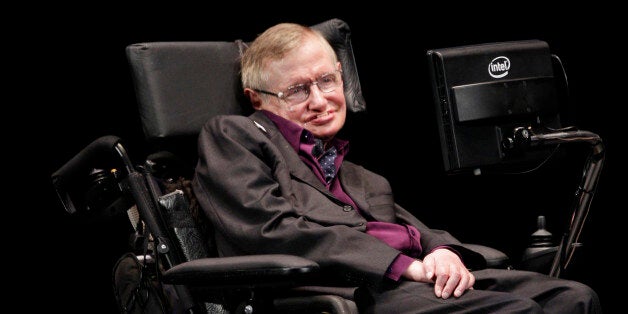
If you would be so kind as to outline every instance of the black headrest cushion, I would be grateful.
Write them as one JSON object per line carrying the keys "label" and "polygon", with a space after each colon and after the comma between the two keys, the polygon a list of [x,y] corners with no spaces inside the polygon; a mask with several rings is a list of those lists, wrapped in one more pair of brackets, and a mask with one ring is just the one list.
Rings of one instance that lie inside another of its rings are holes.
{"label": "black headrest cushion", "polygon": [[[240,40],[232,42],[150,42],[127,45],[126,52],[131,68],[143,128],[146,138],[150,141],[166,138],[175,138],[183,136],[197,135],[203,125],[210,117],[220,114],[247,114],[253,112],[250,104],[243,94],[240,80],[239,59],[242,52],[246,47]],[[356,112],[365,110],[365,103],[363,98],[352,49],[350,28],[343,20],[331,19],[312,27],[321,31],[335,50],[342,65],[346,99],[349,111]]]}

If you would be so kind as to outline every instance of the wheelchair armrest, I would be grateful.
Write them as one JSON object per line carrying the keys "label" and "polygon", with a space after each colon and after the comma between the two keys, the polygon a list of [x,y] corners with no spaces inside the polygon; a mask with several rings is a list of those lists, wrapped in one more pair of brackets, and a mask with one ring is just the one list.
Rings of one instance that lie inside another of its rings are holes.
{"label": "wheelchair armrest", "polygon": [[204,258],[182,263],[175,266],[164,272],[163,279],[164,283],[198,286],[217,289],[227,287],[236,288],[270,286],[274,287],[281,286],[294,286],[302,284],[311,279],[319,271],[319,266],[316,262],[296,256],[277,254],[270,254],[266,255],[255,255],[228,257]]}
{"label": "wheelchair armrest", "polygon": [[496,249],[487,246],[475,244],[463,243],[461,246],[480,254],[486,262],[486,268],[507,268],[511,266],[509,257],[504,253]]}

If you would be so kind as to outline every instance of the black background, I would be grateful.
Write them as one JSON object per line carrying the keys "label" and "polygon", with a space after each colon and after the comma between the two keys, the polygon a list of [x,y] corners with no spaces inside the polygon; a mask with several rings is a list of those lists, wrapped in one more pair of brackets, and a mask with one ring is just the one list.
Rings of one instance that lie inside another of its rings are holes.
{"label": "black background", "polygon": [[266,2],[232,9],[178,5],[142,8],[116,7],[42,9],[45,17],[32,19],[33,31],[20,37],[20,61],[15,79],[26,90],[18,89],[21,102],[10,105],[25,122],[5,115],[8,139],[7,150],[19,158],[16,176],[28,179],[17,187],[11,212],[22,214],[12,232],[8,243],[17,243],[18,256],[8,259],[21,279],[15,283],[16,298],[28,298],[23,304],[31,310],[55,308],[64,312],[83,312],[86,305],[104,312],[115,312],[111,287],[111,266],[126,249],[125,221],[100,222],[76,218],[65,213],[51,185],[50,175],[81,149],[99,136],[113,134],[139,146],[142,138],[130,73],[124,51],[128,44],[147,41],[182,41],[251,40],[270,25],[286,21],[312,25],[331,18],[341,18],[351,27],[355,55],[368,111],[360,120],[362,133],[352,141],[352,157],[390,180],[398,202],[430,226],[448,230],[463,241],[491,245],[518,259],[535,227],[536,215],[547,215],[549,231],[559,235],[566,226],[588,149],[575,148],[534,173],[518,176],[447,176],[443,170],[425,53],[429,49],[508,40],[541,39],[563,60],[569,79],[571,95],[565,120],[600,135],[606,144],[607,156],[599,187],[581,238],[584,244],[566,276],[589,284],[599,293],[604,307],[611,308],[614,292],[609,282],[623,283],[623,260],[616,256],[623,233],[616,218],[626,207],[620,198],[625,170],[622,148],[622,81],[616,77],[621,73],[620,20],[616,19],[617,9],[600,5],[595,8],[550,7],[546,4],[495,5],[459,7],[452,4],[432,5],[414,9],[400,5],[381,5],[369,13],[362,13],[354,7],[312,2],[275,8]]}

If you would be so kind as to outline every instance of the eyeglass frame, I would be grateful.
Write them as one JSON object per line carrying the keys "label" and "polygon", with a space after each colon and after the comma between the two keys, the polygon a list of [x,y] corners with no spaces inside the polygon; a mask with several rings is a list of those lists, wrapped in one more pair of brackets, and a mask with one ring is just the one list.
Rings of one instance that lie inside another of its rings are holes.
{"label": "eyeglass frame", "polygon": [[[292,106],[299,104],[307,100],[311,93],[311,89],[313,85],[317,86],[321,92],[326,93],[333,92],[336,88],[340,86],[343,80],[342,77],[342,69],[338,69],[331,72],[325,73],[318,77],[315,81],[311,81],[307,83],[294,84],[288,87],[283,91],[277,93],[271,92],[266,90],[253,88],[254,91],[264,94],[274,96],[287,103]],[[285,96],[290,89],[299,86],[308,87],[303,90],[306,92],[306,96],[303,100],[293,103],[288,102],[285,98],[289,96]],[[339,78],[336,83],[331,90],[324,91],[319,85],[319,80],[332,74]]]}

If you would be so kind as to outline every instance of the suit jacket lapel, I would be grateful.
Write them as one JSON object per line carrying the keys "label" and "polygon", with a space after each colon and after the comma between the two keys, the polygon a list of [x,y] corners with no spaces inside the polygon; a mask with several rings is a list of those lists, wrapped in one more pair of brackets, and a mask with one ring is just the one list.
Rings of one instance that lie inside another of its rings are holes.
{"label": "suit jacket lapel", "polygon": [[332,198],[336,199],[319,180],[308,166],[300,159],[298,155],[281,133],[273,122],[269,119],[261,111],[257,111],[250,116],[250,117],[267,136],[280,151],[286,162],[288,169],[293,176],[306,183]]}

